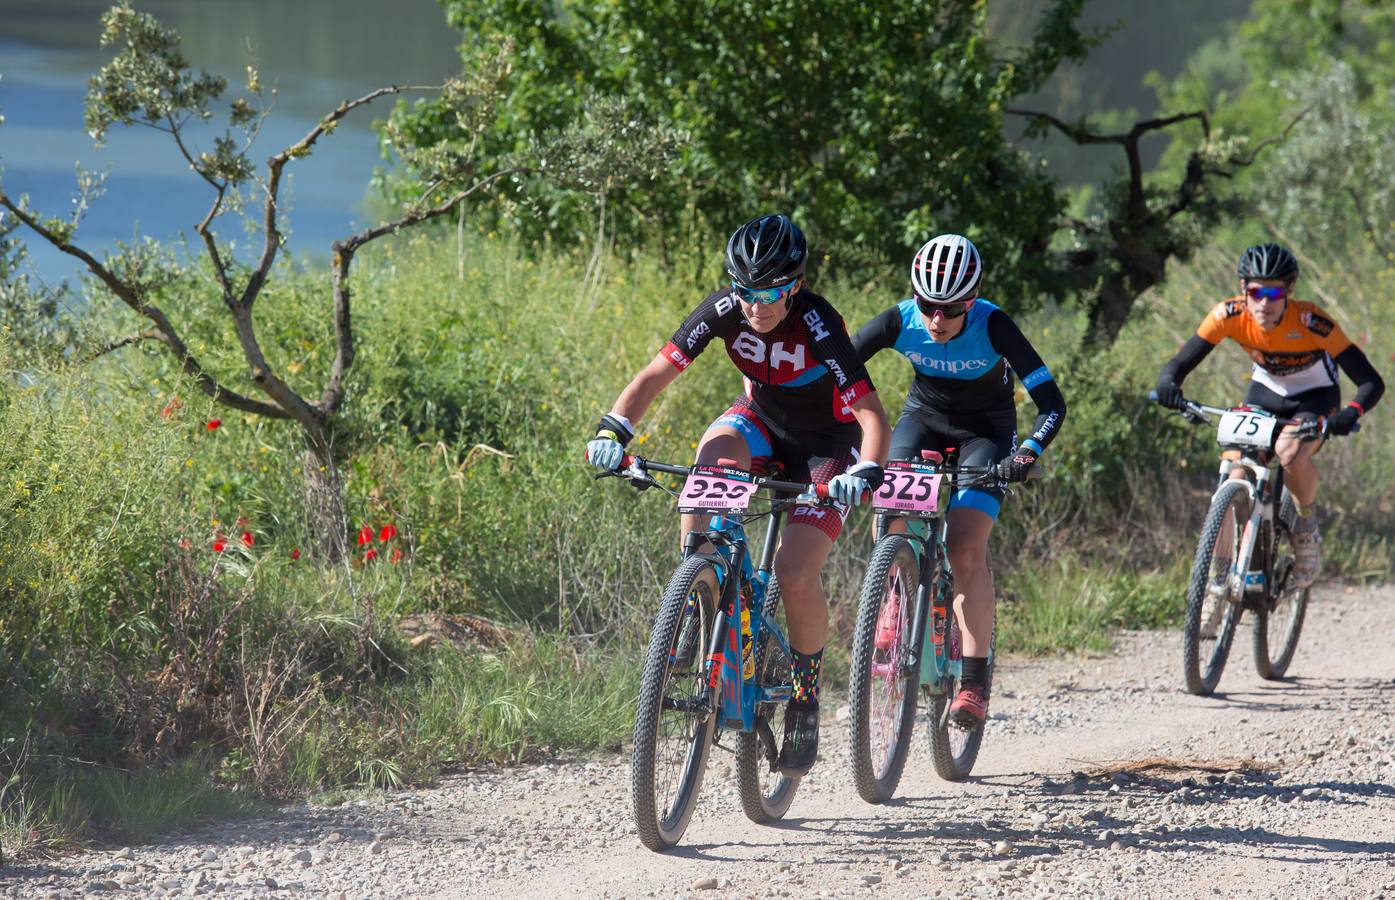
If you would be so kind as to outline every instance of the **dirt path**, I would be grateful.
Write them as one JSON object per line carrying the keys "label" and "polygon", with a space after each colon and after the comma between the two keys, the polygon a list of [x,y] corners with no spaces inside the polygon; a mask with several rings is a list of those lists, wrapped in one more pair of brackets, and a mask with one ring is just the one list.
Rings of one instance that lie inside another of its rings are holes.
{"label": "dirt path", "polygon": [[[1395,586],[1366,590],[1327,588],[1317,592],[1289,682],[1264,683],[1252,672],[1249,625],[1243,623],[1217,698],[1194,698],[1180,691],[1180,643],[1175,633],[1124,634],[1110,657],[1003,662],[984,748],[971,783],[950,784],[933,775],[922,725],[895,802],[878,808],[860,801],[850,783],[846,728],[826,714],[822,760],[801,786],[788,820],[775,827],[755,826],[740,813],[727,754],[715,753],[697,813],[680,848],[662,856],[641,848],[630,826],[626,760],[612,757],[458,776],[436,788],[330,808],[304,807],[264,820],[223,825],[125,854],[94,853],[3,874],[0,894],[68,897],[100,892],[178,895],[215,892],[236,896],[746,897],[871,896],[1296,896],[1319,891],[1328,898],[1395,895]],[[1200,769],[1111,775],[1120,765],[1156,757],[1193,761],[1251,757],[1271,768],[1267,774],[1212,774]],[[1086,779],[1072,772],[1107,770]]]}

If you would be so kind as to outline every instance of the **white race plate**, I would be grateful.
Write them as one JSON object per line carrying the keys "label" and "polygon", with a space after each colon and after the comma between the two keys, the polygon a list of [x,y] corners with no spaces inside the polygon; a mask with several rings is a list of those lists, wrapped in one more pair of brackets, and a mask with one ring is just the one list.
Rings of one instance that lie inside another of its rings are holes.
{"label": "white race plate", "polygon": [[1220,418],[1217,433],[1218,443],[1229,445],[1241,445],[1269,449],[1273,442],[1273,433],[1279,422],[1278,417],[1262,412],[1232,410],[1225,413]]}

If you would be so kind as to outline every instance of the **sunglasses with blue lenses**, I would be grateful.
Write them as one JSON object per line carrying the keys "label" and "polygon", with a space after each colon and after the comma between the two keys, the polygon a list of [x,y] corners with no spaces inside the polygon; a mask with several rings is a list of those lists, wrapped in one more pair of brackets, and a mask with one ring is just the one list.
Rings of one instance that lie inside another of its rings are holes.
{"label": "sunglasses with blue lenses", "polygon": [[1271,303],[1276,302],[1285,298],[1288,290],[1286,287],[1270,287],[1252,286],[1246,289],[1247,296],[1253,300],[1262,301]]}
{"label": "sunglasses with blue lenses", "polygon": [[776,303],[786,298],[800,280],[796,278],[783,286],[761,289],[750,288],[733,281],[732,286],[740,298],[746,303],[767,305]]}

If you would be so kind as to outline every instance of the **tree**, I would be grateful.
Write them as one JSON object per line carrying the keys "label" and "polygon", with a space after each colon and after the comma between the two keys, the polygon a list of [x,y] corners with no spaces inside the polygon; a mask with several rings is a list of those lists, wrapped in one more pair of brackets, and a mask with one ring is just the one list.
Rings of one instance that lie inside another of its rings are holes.
{"label": "tree", "polygon": [[[847,266],[904,267],[912,250],[936,231],[967,231],[993,260],[994,290],[1019,298],[1055,286],[1033,278],[1063,203],[1055,185],[1032,159],[1009,146],[1002,134],[1002,108],[1009,99],[1038,88],[1061,63],[1081,60],[1095,39],[1074,27],[1083,0],[1047,2],[1030,43],[1013,46],[988,35],[986,3],[969,0],[838,0],[813,7],[795,0],[737,3],[722,0],[584,0],[559,6],[543,0],[445,0],[449,22],[462,31],[467,59],[500,35],[516,42],[526,66],[486,141],[500,151],[512,151],[569,116],[590,90],[629,98],[649,117],[692,135],[673,166],[652,186],[616,185],[609,199],[612,227],[634,242],[649,238],[683,247],[697,233],[704,244],[760,211],[788,211],[809,231],[817,252]],[[582,233],[593,220],[536,192],[536,215],[510,224],[544,233]],[[426,142],[440,136],[441,118],[430,103],[397,112],[401,132]]]}
{"label": "tree", "polygon": [[[1140,294],[1163,280],[1169,260],[1186,261],[1213,225],[1240,208],[1235,198],[1218,194],[1211,185],[1215,179],[1230,180],[1236,171],[1252,165],[1261,150],[1282,140],[1297,121],[1295,117],[1280,135],[1263,140],[1246,152],[1247,139],[1227,139],[1212,131],[1210,114],[1204,109],[1136,122],[1127,132],[1103,134],[1084,123],[1069,124],[1047,113],[1010,109],[1009,113],[1030,118],[1029,133],[1053,127],[1078,145],[1113,144],[1124,150],[1126,171],[1106,187],[1102,206],[1094,215],[1064,221],[1072,236],[1072,247],[1060,255],[1051,269],[1080,293],[1088,319],[1082,349],[1106,347],[1116,339]],[[1149,180],[1144,173],[1139,144],[1147,135],[1192,121],[1201,128],[1201,140],[1189,153],[1183,174],[1168,185],[1166,173]]]}
{"label": "tree", "polygon": [[[227,127],[204,152],[192,145],[190,124],[209,121],[228,84],[224,78],[192,70],[180,50],[180,36],[123,0],[102,16],[102,47],[119,47],[113,59],[89,81],[85,124],[98,143],[113,125],[140,125],[168,133],[185,164],[209,186],[213,201],[195,228],[238,341],[255,394],[234,390],[227,374],[210,371],[188,345],[177,322],[159,303],[159,297],[180,274],[151,242],[127,246],[101,260],[74,241],[84,208],[100,193],[100,179],[80,176],[80,201],[70,218],[46,217],[0,187],[0,207],[40,238],[83,263],[103,289],[142,319],[144,327],[95,349],[99,354],[150,340],[164,347],[198,388],[219,404],[257,416],[296,423],[305,441],[307,499],[322,550],[333,560],[343,555],[346,536],[341,483],[334,453],[336,416],[346,402],[346,376],[355,359],[350,272],[356,253],[379,238],[449,215],[465,201],[511,178],[565,171],[551,177],[569,190],[595,192],[598,175],[639,178],[661,165],[676,137],[670,131],[646,129],[619,103],[582,107],[570,124],[518,153],[490,155],[481,138],[494,127],[499,104],[508,93],[515,55],[507,40],[493,43],[490,52],[477,54],[462,75],[439,87],[387,86],[339,104],[298,141],[270,156],[259,176],[249,154],[266,114],[258,73],[248,67],[247,94],[228,104]],[[283,243],[282,178],[289,164],[306,157],[348,115],[382,97],[424,90],[436,93],[440,112],[453,124],[449,133],[434,141],[401,148],[401,157],[423,189],[392,218],[333,243],[330,282],[335,354],[317,395],[297,391],[269,361],[258,335],[256,302],[271,276]],[[251,201],[260,205],[260,252],[250,265],[237,261],[215,231],[215,222]],[[608,158],[616,134],[647,137],[629,141],[623,159]]]}

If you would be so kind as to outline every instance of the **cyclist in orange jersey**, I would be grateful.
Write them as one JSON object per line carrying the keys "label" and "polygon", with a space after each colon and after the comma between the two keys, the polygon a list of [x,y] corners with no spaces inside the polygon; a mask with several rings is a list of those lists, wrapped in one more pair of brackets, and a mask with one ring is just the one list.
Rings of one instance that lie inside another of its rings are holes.
{"label": "cyclist in orange jersey", "polygon": [[[1300,265],[1289,250],[1272,242],[1249,247],[1241,256],[1237,270],[1242,294],[1220,302],[1200,325],[1196,333],[1162,369],[1157,386],[1158,402],[1170,408],[1183,408],[1182,380],[1226,337],[1236,341],[1254,361],[1252,380],[1244,402],[1293,421],[1278,437],[1274,448],[1285,474],[1285,482],[1295,501],[1299,520],[1294,534],[1296,583],[1303,589],[1312,584],[1320,571],[1321,553],[1314,508],[1319,478],[1313,459],[1321,442],[1302,442],[1293,433],[1298,423],[1328,416],[1329,431],[1340,436],[1350,433],[1360,417],[1373,407],[1384,391],[1384,383],[1364,353],[1346,335],[1332,317],[1315,304],[1293,298],[1292,293]],[[1341,399],[1336,369],[1340,368],[1358,386],[1354,399],[1339,410]]]}

